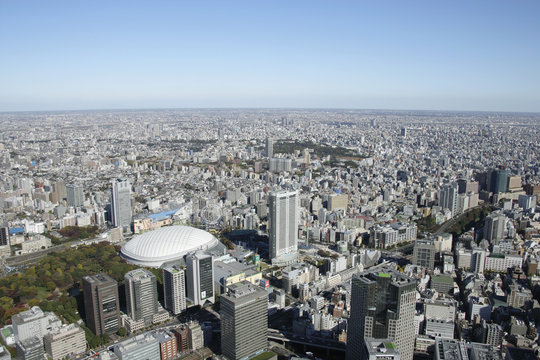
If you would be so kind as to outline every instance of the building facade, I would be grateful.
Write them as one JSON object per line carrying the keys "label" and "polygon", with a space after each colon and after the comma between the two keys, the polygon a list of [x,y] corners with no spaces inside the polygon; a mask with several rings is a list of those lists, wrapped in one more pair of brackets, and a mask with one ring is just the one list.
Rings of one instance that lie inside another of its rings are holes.
{"label": "building facade", "polygon": [[83,277],[82,281],[83,285],[85,310],[86,316],[86,324],[96,335],[100,336],[106,333],[113,333],[117,331],[120,326],[119,299],[118,294],[118,283],[107,274],[97,274]]}
{"label": "building facade", "polygon": [[193,305],[203,305],[207,301],[214,303],[214,285],[213,262],[212,256],[201,251],[196,252],[186,256],[187,272],[187,297]]}
{"label": "building facade", "polygon": [[129,227],[132,219],[131,196],[131,185],[128,179],[124,178],[113,180],[111,191],[111,219],[114,227]]}
{"label": "building facade", "polygon": [[177,266],[172,266],[163,268],[163,279],[164,301],[165,308],[172,312],[175,315],[179,314],[186,309],[186,298],[185,275],[185,270]]}
{"label": "building facade", "polygon": [[389,339],[394,342],[402,360],[412,360],[414,347],[415,333],[414,321],[416,298],[416,281],[392,269],[384,269],[359,273],[354,275],[352,279],[351,302],[351,309],[347,334],[347,359],[357,359],[365,347],[365,339],[370,338]]}
{"label": "building facade", "polygon": [[156,278],[151,272],[145,269],[135,269],[125,274],[125,290],[127,314],[130,318],[136,321],[143,320],[146,325],[152,324],[154,315],[158,313],[158,300]]}
{"label": "building facade", "polygon": [[299,194],[295,191],[282,191],[280,192],[271,192],[269,198],[269,233],[270,237],[269,242],[270,254],[270,258],[274,259],[285,255],[297,252],[298,230],[298,226],[299,218],[298,214]]}
{"label": "building facade", "polygon": [[229,293],[222,295],[220,300],[221,328],[221,343],[223,355],[232,360],[244,359],[249,356],[257,354],[267,348],[267,323],[268,309],[267,311],[268,297],[266,291],[247,282],[231,285]]}

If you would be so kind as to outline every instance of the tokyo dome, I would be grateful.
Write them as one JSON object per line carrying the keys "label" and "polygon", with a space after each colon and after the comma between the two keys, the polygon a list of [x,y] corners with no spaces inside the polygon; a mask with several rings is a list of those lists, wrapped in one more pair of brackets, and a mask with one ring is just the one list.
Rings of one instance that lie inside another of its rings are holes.
{"label": "tokyo dome", "polygon": [[129,262],[133,264],[141,266],[158,268],[167,263],[182,259],[187,253],[199,250],[211,250],[222,245],[213,235],[203,230],[187,226],[168,226],[136,236],[122,247],[121,252],[121,256]]}

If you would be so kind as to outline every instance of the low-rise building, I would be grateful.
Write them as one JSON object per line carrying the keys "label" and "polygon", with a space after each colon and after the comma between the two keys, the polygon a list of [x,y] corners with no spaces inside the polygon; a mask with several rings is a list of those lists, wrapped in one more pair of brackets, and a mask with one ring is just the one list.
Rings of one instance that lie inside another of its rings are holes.
{"label": "low-rise building", "polygon": [[45,335],[44,340],[45,349],[48,356],[54,360],[61,359],[68,356],[84,353],[86,349],[86,339],[84,330],[74,323],[69,325],[66,325],[56,330]]}

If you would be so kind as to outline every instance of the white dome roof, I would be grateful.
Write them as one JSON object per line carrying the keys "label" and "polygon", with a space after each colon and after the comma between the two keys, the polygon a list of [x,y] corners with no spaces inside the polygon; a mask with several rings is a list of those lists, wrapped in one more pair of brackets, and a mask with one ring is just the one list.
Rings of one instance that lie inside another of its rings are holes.
{"label": "white dome roof", "polygon": [[217,244],[218,240],[211,234],[203,230],[186,226],[168,226],[136,236],[122,247],[121,254],[123,258],[132,263],[143,266],[156,267],[160,267],[163,263],[179,259],[189,252],[203,249],[207,249]]}

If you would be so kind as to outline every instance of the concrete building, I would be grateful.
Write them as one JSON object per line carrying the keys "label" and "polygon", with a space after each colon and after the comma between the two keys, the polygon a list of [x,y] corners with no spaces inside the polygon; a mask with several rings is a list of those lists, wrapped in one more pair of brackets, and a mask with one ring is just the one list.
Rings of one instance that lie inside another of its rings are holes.
{"label": "concrete building", "polygon": [[370,360],[400,360],[400,355],[397,349],[395,344],[392,340],[388,339],[374,339],[366,338],[364,344],[364,350],[362,354],[361,359]]}
{"label": "concrete building", "polygon": [[145,333],[129,339],[113,346],[113,351],[119,360],[160,360],[161,358],[159,340],[150,333]]}
{"label": "concrete building", "polygon": [[106,333],[113,333],[117,331],[120,326],[119,299],[118,294],[118,283],[107,274],[98,274],[96,275],[86,276],[82,278],[84,299],[86,318],[86,324],[96,335],[100,336]]}
{"label": "concrete building", "polygon": [[291,172],[292,170],[292,159],[286,158],[271,158],[269,161],[269,170],[272,172],[278,173],[285,172]]}
{"label": "concrete building", "polygon": [[394,270],[386,269],[363,272],[354,275],[352,279],[351,304],[347,342],[347,359],[356,359],[363,350],[366,338],[387,338],[393,340],[402,360],[412,360],[413,355],[415,334],[414,321],[416,297],[416,281]]}
{"label": "concrete building", "polygon": [[177,340],[174,335],[170,332],[166,330],[157,332],[152,335],[158,340],[160,349],[160,360],[166,360],[173,359],[177,357]]}
{"label": "concrete building", "polygon": [[189,353],[191,351],[189,335],[189,329],[187,325],[181,325],[173,330],[173,333],[176,339],[177,343],[177,351],[182,355]]}
{"label": "concrete building", "polygon": [[280,191],[282,192],[271,192],[269,196],[269,240],[270,258],[272,259],[285,256],[289,254],[297,252],[298,231],[299,217],[298,212],[299,196],[298,192]]}
{"label": "concrete building", "polygon": [[187,297],[193,305],[202,305],[206,302],[215,303],[213,261],[213,256],[201,251],[198,251],[194,253],[186,256],[187,272]]}
{"label": "concrete building", "polygon": [[70,184],[65,187],[66,191],[67,205],[70,206],[74,207],[74,208],[83,206],[84,202],[84,194],[82,185],[78,184]]}
{"label": "concrete building", "polygon": [[345,211],[346,212],[348,208],[348,195],[344,194],[332,194],[328,199],[328,210],[330,211],[334,211],[340,209]]}
{"label": "concrete building", "polygon": [[439,204],[443,209],[447,209],[451,211],[452,218],[458,214],[458,194],[459,192],[457,183],[450,183],[452,184],[447,184],[443,186],[439,193]]}
{"label": "concrete building", "polygon": [[469,358],[465,342],[457,340],[437,338],[436,340],[434,360],[469,360]]}
{"label": "concrete building", "polygon": [[216,291],[222,294],[226,292],[228,286],[245,280],[255,285],[259,285],[262,278],[262,274],[258,269],[256,265],[249,266],[236,261],[230,262],[215,261],[213,265],[214,273],[215,287]]}
{"label": "concrete building", "polygon": [[484,343],[497,347],[501,346],[504,334],[502,327],[498,324],[488,323],[484,320],[482,322],[482,339]]}
{"label": "concrete building", "polygon": [[273,148],[274,140],[271,138],[267,138],[266,140],[265,153],[266,157],[270,158],[269,159],[273,158],[274,152],[273,153]]}
{"label": "concrete building", "polygon": [[37,337],[41,340],[45,334],[62,326],[61,320],[53,313],[44,313],[39,307],[35,306],[30,309],[12,316],[12,325],[16,341],[22,341],[30,338]]}
{"label": "concrete building", "polygon": [[417,239],[414,244],[413,255],[413,264],[415,265],[422,266],[429,270],[433,270],[435,261],[435,244],[433,239]]}
{"label": "concrete building", "polygon": [[130,226],[132,220],[131,195],[131,185],[128,179],[124,178],[120,178],[112,181],[111,196],[111,212],[112,225],[115,227],[121,227],[125,228]]}
{"label": "concrete building", "polygon": [[498,245],[500,241],[504,238],[505,222],[505,217],[502,213],[498,212],[493,212],[485,218],[484,234],[484,238],[488,240],[492,245]]}
{"label": "concrete building", "polygon": [[164,301],[165,308],[172,312],[175,315],[179,314],[186,309],[186,297],[185,274],[185,269],[177,266],[163,267],[163,279]]}
{"label": "concrete building", "polygon": [[5,226],[0,227],[0,246],[3,246],[10,245],[10,242],[9,229],[7,225],[3,225]]}
{"label": "concrete building", "polygon": [[450,294],[451,292],[454,288],[454,283],[452,277],[447,275],[436,275],[431,277],[430,284],[432,289],[442,294]]}
{"label": "concrete building", "polygon": [[267,311],[268,297],[266,291],[247,282],[243,282],[230,286],[230,292],[221,296],[221,307],[220,311],[221,317],[221,345],[223,355],[229,359],[234,360],[243,359],[249,356],[257,354],[267,348]]}
{"label": "concrete building", "polygon": [[145,269],[135,269],[125,274],[125,290],[127,314],[130,318],[136,321],[142,320],[147,325],[152,324],[154,315],[158,313],[158,300],[156,278],[151,272]]}
{"label": "concrete building", "polygon": [[195,321],[190,321],[187,325],[189,344],[189,348],[192,350],[196,350],[200,349],[204,347],[204,335],[201,327],[199,323]]}
{"label": "concrete building", "polygon": [[45,356],[45,352],[42,338],[36,337],[38,336],[33,336],[21,341],[17,341],[16,345],[17,355],[17,359],[26,360],[43,360]]}
{"label": "concrete building", "polygon": [[56,360],[62,359],[68,356],[72,356],[86,352],[86,339],[84,330],[74,323],[69,325],[66,325],[54,331],[49,333],[44,336],[44,343],[46,352],[49,358]]}
{"label": "concrete building", "polygon": [[439,299],[426,302],[425,305],[425,320],[426,322],[425,335],[450,339],[454,338],[454,327],[456,312],[456,307],[453,300],[445,299]]}

